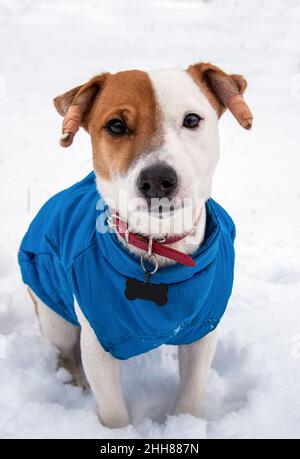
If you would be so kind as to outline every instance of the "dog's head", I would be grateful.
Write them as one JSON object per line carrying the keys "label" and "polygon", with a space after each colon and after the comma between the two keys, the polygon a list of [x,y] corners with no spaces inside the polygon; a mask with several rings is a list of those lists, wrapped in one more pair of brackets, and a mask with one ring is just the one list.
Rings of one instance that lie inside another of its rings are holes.
{"label": "dog's head", "polygon": [[158,235],[185,232],[192,228],[205,201],[210,195],[212,178],[219,156],[218,119],[228,107],[244,128],[249,129],[252,123],[252,116],[242,96],[247,84],[242,75],[229,75],[211,64],[202,63],[189,66],[187,70],[171,69],[146,72],[137,70],[125,71],[114,74],[106,73],[95,77],[86,83],[55,98],[55,105],[60,114],[64,116],[62,146],[69,146],[80,125],[89,132],[92,144],[94,169],[97,177],[97,186],[102,196],[113,210],[117,212],[128,221],[131,228],[139,233]]}

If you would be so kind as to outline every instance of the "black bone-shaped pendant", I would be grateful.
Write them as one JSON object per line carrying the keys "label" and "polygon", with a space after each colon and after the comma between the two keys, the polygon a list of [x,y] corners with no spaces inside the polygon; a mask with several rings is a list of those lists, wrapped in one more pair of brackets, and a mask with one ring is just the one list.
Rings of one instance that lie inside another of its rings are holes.
{"label": "black bone-shaped pendant", "polygon": [[129,300],[141,299],[155,302],[157,305],[162,306],[166,305],[168,301],[168,286],[165,284],[152,284],[150,280],[151,274],[145,272],[145,281],[143,282],[137,280],[133,278],[128,278],[126,282],[125,296]]}

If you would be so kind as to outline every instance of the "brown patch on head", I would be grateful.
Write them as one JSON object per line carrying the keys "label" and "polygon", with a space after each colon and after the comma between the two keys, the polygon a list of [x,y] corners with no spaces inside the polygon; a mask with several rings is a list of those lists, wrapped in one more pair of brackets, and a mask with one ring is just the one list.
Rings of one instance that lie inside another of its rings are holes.
{"label": "brown patch on head", "polygon": [[[96,172],[100,175],[107,178],[114,172],[121,173],[125,172],[133,161],[142,153],[152,149],[159,143],[159,116],[154,92],[148,74],[142,71],[132,70],[110,75],[99,97],[93,107],[89,125],[93,148],[94,167]],[[111,136],[105,128],[106,124],[114,118],[120,118],[124,120],[128,129],[128,134],[118,137]]]}
{"label": "brown patch on head", "polygon": [[209,86],[205,77],[205,71],[208,64],[204,64],[195,64],[191,65],[187,68],[187,72],[191,75],[193,79],[200,87],[203,93],[204,93],[211,104],[216,111],[219,117],[223,114],[222,113],[227,109],[212,91]]}
{"label": "brown patch on head", "polygon": [[62,128],[62,136],[60,142],[61,146],[66,147],[70,146],[80,126],[82,126],[87,129],[88,117],[96,96],[101,89],[108,74],[103,74],[93,78],[84,84],[76,87],[59,96],[54,99],[54,104],[57,110],[64,118]]}
{"label": "brown patch on head", "polygon": [[[148,73],[141,71],[134,70],[120,72],[116,74],[105,74],[94,78],[87,83],[74,89],[55,99],[55,105],[59,112],[67,118],[67,122],[73,129],[72,120],[68,114],[73,113],[72,107],[75,105],[80,107],[78,111],[82,114],[81,124],[90,134],[92,143],[94,168],[97,174],[106,179],[110,179],[113,173],[124,173],[137,156],[156,147],[160,141],[159,113],[153,88]],[[105,127],[109,121],[116,118],[123,120],[128,128],[128,133],[119,137],[112,137]]]}
{"label": "brown patch on head", "polygon": [[243,94],[247,86],[247,82],[242,75],[234,74],[227,74],[219,68],[209,63],[198,63],[188,67],[187,71],[198,85],[206,96],[218,115],[220,117],[227,107],[237,119],[242,126],[247,129],[251,129],[253,117],[248,107],[243,98]]}

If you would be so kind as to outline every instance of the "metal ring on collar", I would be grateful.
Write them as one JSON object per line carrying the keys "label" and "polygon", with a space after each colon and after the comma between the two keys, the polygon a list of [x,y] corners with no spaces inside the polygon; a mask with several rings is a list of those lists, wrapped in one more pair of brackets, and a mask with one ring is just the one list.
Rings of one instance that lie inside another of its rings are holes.
{"label": "metal ring on collar", "polygon": [[166,237],[161,237],[163,238],[156,239],[156,242],[161,243],[165,243],[167,239]]}
{"label": "metal ring on collar", "polygon": [[108,226],[113,229],[116,229],[117,225],[116,224],[115,215],[112,214],[108,216],[107,221]]}
{"label": "metal ring on collar", "polygon": [[[157,257],[153,254],[152,253],[149,257],[148,253],[146,253],[141,256],[140,260],[143,271],[148,274],[153,275],[158,269],[158,262]],[[152,271],[148,271],[148,270],[145,265],[145,258],[147,258],[149,262],[150,260],[154,266],[154,268]]]}
{"label": "metal ring on collar", "polygon": [[153,241],[153,237],[150,237],[148,243],[148,253],[147,251],[149,258],[152,254],[152,249]]}
{"label": "metal ring on collar", "polygon": [[107,221],[108,225],[112,228],[117,228],[117,224],[116,221],[118,220],[124,222],[122,223],[127,223],[127,221],[126,220],[115,213],[111,213],[107,218]]}
{"label": "metal ring on collar", "polygon": [[125,231],[124,236],[127,243],[129,243],[129,240],[130,230],[128,227]]}

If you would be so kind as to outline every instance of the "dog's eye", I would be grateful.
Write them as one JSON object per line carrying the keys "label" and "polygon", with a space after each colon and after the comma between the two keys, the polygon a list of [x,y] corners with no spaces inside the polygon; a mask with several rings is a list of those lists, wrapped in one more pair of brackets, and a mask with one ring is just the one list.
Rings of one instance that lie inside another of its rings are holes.
{"label": "dog's eye", "polygon": [[116,118],[115,119],[111,119],[106,125],[105,128],[108,132],[111,135],[116,137],[125,135],[128,131],[128,129],[125,123],[122,119]]}
{"label": "dog's eye", "polygon": [[198,127],[199,124],[201,119],[198,115],[194,113],[191,113],[186,115],[183,121],[183,126],[187,128],[194,128]]}

